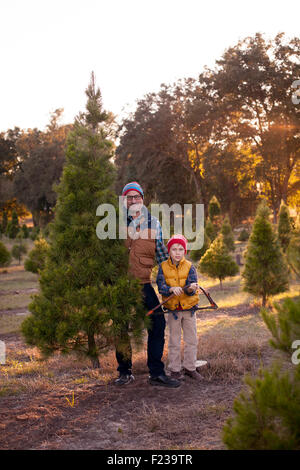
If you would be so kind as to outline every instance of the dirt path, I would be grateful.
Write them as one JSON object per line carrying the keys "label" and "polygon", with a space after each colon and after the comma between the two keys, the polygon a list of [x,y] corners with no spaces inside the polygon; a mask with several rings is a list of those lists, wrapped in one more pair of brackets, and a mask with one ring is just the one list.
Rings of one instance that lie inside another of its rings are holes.
{"label": "dirt path", "polygon": [[[242,386],[243,373],[236,371],[226,375],[229,361],[220,362],[219,357],[210,369],[203,370],[204,380],[201,384],[187,378],[177,390],[151,386],[148,382],[148,374],[145,360],[135,367],[135,382],[119,388],[112,383],[116,375],[114,366],[108,380],[95,380],[74,385],[74,377],[68,378],[65,371],[60,370],[54,374],[61,374],[61,381],[50,389],[28,392],[15,395],[0,395],[0,449],[172,449],[224,449],[221,436],[223,425],[232,412],[232,403]],[[216,312],[208,311],[201,314],[203,319],[218,315],[241,316],[258,313],[255,307],[241,307],[234,309],[221,309]],[[262,357],[248,351],[246,358],[248,370],[255,371],[260,365],[261,358],[266,364],[270,358],[270,350],[262,349]],[[3,340],[7,341],[8,348],[14,347],[22,349],[22,338],[8,334]],[[74,406],[72,406],[72,389],[74,393]]]}
{"label": "dirt path", "polygon": [[230,389],[221,384],[207,382],[199,385],[187,380],[177,390],[149,386],[146,373],[136,377],[135,383],[119,388],[111,384],[105,386],[96,384],[76,391],[73,409],[65,399],[67,393],[41,394],[27,398],[26,405],[23,400],[12,397],[1,399],[1,415],[0,427],[1,431],[0,444],[1,449],[162,449],[189,448],[218,449],[223,448],[220,432],[225,419],[230,413],[233,398],[240,388],[240,383],[231,384]]}

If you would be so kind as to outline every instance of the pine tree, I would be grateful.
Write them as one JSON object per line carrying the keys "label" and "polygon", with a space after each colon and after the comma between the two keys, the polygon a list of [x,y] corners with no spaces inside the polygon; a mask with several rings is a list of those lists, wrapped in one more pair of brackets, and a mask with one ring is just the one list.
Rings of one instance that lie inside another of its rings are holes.
{"label": "pine tree", "polygon": [[210,200],[209,202],[208,211],[209,216],[212,221],[214,220],[214,217],[219,216],[221,213],[221,209],[220,204],[216,196],[213,196]]}
{"label": "pine tree", "polygon": [[238,273],[239,269],[236,263],[230,255],[222,234],[219,234],[215,240],[205,254],[201,259],[199,263],[199,268],[202,273],[206,274],[210,277],[214,278],[218,278],[220,282],[220,286],[222,289],[222,280],[229,276],[233,276]]}
{"label": "pine tree", "polygon": [[300,277],[300,229],[296,230],[295,230],[291,237],[289,245],[287,251],[287,262],[299,279]]}
{"label": "pine tree", "polygon": [[291,355],[292,351],[291,346],[295,340],[300,340],[300,300],[295,302],[291,299],[287,297],[282,304],[274,303],[274,307],[276,311],[276,315],[264,308],[260,312],[264,321],[273,337],[270,341],[271,346],[274,348],[285,352]]}
{"label": "pine tree", "polygon": [[227,247],[230,252],[234,251],[235,247],[234,241],[234,237],[231,225],[228,217],[227,215],[224,219],[221,229],[221,233],[223,234],[224,243],[225,243]]}
{"label": "pine tree", "polygon": [[17,235],[18,244],[13,245],[11,252],[12,256],[16,259],[18,260],[18,264],[20,265],[22,257],[26,252],[27,254],[27,248],[25,244],[23,242],[23,236],[22,232],[19,232]]}
{"label": "pine tree", "polygon": [[189,255],[191,259],[195,262],[198,262],[205,253],[209,247],[211,243],[211,242],[207,235],[205,231],[204,232],[204,242],[202,248],[195,250],[190,251]]}
{"label": "pine tree", "polygon": [[11,255],[10,253],[2,242],[0,240],[0,267],[4,267],[9,265],[11,261]]}
{"label": "pine tree", "polygon": [[6,233],[8,220],[7,213],[5,212],[3,212],[2,221],[1,226],[2,224],[2,232],[5,233]]}
{"label": "pine tree", "polygon": [[287,290],[288,288],[288,268],[280,248],[280,245],[269,220],[270,211],[263,201],[258,208],[251,235],[248,244],[245,256],[245,268],[242,274],[244,281],[244,290],[256,296],[262,297],[262,305],[265,306],[268,297]]}
{"label": "pine tree", "polygon": [[8,237],[12,239],[16,238],[20,228],[17,214],[15,210],[12,213],[12,217],[11,221],[8,222],[7,227],[7,233]]}
{"label": "pine tree", "polygon": [[243,242],[248,240],[250,235],[248,231],[246,229],[242,229],[242,230],[239,235],[238,240],[239,241]]}
{"label": "pine tree", "polygon": [[292,228],[290,216],[289,211],[287,206],[282,202],[280,207],[278,225],[278,238],[284,253],[286,252],[289,244],[292,233]]}
{"label": "pine tree", "polygon": [[26,224],[23,224],[22,228],[23,238],[25,239],[29,238],[29,233],[28,228]]}
{"label": "pine tree", "polygon": [[95,88],[94,74],[86,91],[87,99],[86,112],[79,114],[75,121],[74,131],[69,134],[65,165],[60,183],[56,189],[58,194],[54,221],[50,223],[49,250],[45,266],[40,275],[40,294],[35,296],[33,301],[29,306],[32,315],[23,322],[22,330],[28,343],[39,347],[43,354],[47,356],[57,350],[66,353],[73,351],[87,356],[95,367],[100,367],[99,355],[117,343],[121,330],[128,327],[137,343],[142,342],[144,311],[139,282],[128,277],[128,254],[122,239],[108,239],[100,240],[96,233],[96,227],[99,220],[96,216],[96,208],[103,203],[109,203],[118,211],[117,197],[112,189],[115,181],[115,170],[110,160],[112,156],[112,144],[106,137],[104,126],[108,115],[102,110],[102,102],[100,90]]}
{"label": "pine tree", "polygon": [[263,318],[273,336],[271,342],[272,346],[287,353],[287,358],[289,362],[292,354],[298,356],[289,372],[280,365],[273,365],[271,369],[260,369],[258,377],[246,377],[245,381],[247,388],[234,400],[234,416],[227,420],[223,430],[223,440],[229,449],[236,450],[300,450],[300,376],[299,351],[292,351],[292,338],[299,338],[300,324],[300,300],[295,302],[290,299],[286,299],[281,306],[275,305],[278,314],[276,320],[273,313],[268,313],[265,309],[261,311]]}
{"label": "pine tree", "polygon": [[44,269],[47,256],[49,248],[49,246],[46,240],[42,238],[40,238],[34,242],[34,248],[30,252],[27,259],[25,260],[24,267],[26,271],[29,271],[34,273],[38,273]]}
{"label": "pine tree", "polygon": [[218,229],[216,225],[214,224],[213,223],[210,218],[207,218],[205,225],[205,235],[211,242],[214,241],[218,234]]}

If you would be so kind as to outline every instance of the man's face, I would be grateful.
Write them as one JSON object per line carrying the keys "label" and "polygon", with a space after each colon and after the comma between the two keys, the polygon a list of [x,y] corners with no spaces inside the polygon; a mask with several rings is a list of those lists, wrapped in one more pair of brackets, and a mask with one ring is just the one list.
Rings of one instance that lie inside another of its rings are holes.
{"label": "man's face", "polygon": [[131,189],[124,197],[124,203],[125,207],[127,207],[129,215],[134,216],[138,216],[140,213],[141,209],[143,205],[143,199],[141,195],[138,191],[132,190]]}

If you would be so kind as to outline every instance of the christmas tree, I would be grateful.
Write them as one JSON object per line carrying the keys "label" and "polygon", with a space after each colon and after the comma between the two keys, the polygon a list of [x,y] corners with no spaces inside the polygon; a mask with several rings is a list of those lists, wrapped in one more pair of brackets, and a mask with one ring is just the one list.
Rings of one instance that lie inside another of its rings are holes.
{"label": "christmas tree", "polygon": [[30,252],[27,259],[25,261],[24,266],[25,270],[35,273],[39,273],[45,266],[45,264],[48,252],[49,246],[47,242],[44,238],[40,238],[34,242],[34,248]]}
{"label": "christmas tree", "polygon": [[229,276],[233,276],[238,273],[239,269],[236,263],[230,255],[222,234],[219,234],[201,259],[199,263],[199,268],[202,273],[206,274],[210,277],[214,278],[218,278],[220,282],[220,286],[222,289],[222,280]]}
{"label": "christmas tree", "polygon": [[221,213],[221,209],[220,204],[216,196],[213,196],[210,200],[209,202],[208,211],[209,216],[212,221],[214,220],[214,217],[219,216]]}
{"label": "christmas tree", "polygon": [[286,252],[289,244],[292,233],[292,227],[288,207],[282,202],[280,207],[278,225],[278,238],[284,253]]}
{"label": "christmas tree", "polygon": [[191,250],[189,253],[190,258],[195,262],[198,262],[199,260],[205,253],[209,247],[211,242],[206,233],[205,231],[204,233],[204,241],[203,246],[199,249],[195,250]]}
{"label": "christmas tree", "polygon": [[224,219],[221,229],[221,233],[223,234],[224,242],[226,245],[229,251],[234,251],[235,247],[234,241],[234,237],[231,225],[228,217],[227,215]]}
{"label": "christmas tree", "polygon": [[2,242],[0,240],[0,267],[4,267],[9,265],[11,261],[11,255],[10,253]]}
{"label": "christmas tree", "polygon": [[286,351],[288,360],[291,365],[290,370],[286,372],[286,366],[273,365],[271,369],[260,369],[258,377],[246,377],[245,382],[247,387],[234,401],[234,416],[228,419],[223,431],[223,440],[229,449],[234,450],[300,450],[300,379],[299,340],[297,344],[299,349],[293,352],[294,343],[290,342],[293,338],[299,338],[300,316],[300,300],[295,302],[290,299],[286,299],[281,306],[275,305],[278,316],[274,319],[274,312],[270,313],[263,309],[262,315],[273,336],[271,343],[274,348]]}
{"label": "christmas tree", "polygon": [[104,203],[110,204],[118,211],[117,198],[112,188],[115,180],[115,169],[110,160],[112,156],[112,143],[107,139],[104,127],[108,116],[103,110],[100,90],[95,88],[94,74],[86,91],[87,98],[86,113],[82,113],[75,119],[74,130],[69,134],[65,165],[60,183],[56,189],[58,194],[54,221],[50,224],[49,247],[45,267],[40,274],[40,292],[29,306],[32,315],[23,322],[22,330],[29,345],[37,345],[46,357],[55,351],[66,353],[73,351],[83,354],[91,360],[93,367],[100,367],[99,355],[118,342],[121,330],[128,327],[137,344],[142,341],[144,310],[138,281],[130,279],[127,274],[128,262],[128,254],[123,240],[106,238],[102,240],[97,237],[96,228],[99,219],[96,215],[97,206]]}
{"label": "christmas tree", "polygon": [[210,218],[207,218],[206,221],[205,226],[205,230],[204,232],[207,240],[214,241],[217,236],[218,232],[218,227],[212,222]]}
{"label": "christmas tree", "polygon": [[17,234],[18,233],[20,228],[18,220],[18,216],[15,210],[12,213],[12,217],[11,221],[8,222],[7,227],[7,233],[8,237],[12,239],[16,238]]}
{"label": "christmas tree", "polygon": [[280,248],[280,245],[269,220],[270,211],[263,201],[258,208],[256,217],[254,221],[253,228],[248,244],[245,256],[245,268],[242,274],[244,281],[244,290],[256,296],[262,297],[262,305],[265,306],[268,297],[287,290],[288,288],[288,268]]}
{"label": "christmas tree", "polygon": [[22,257],[26,252],[27,254],[27,247],[23,242],[23,233],[21,230],[17,235],[18,244],[13,245],[11,252],[12,256],[16,259],[18,260],[18,264],[20,265]]}
{"label": "christmas tree", "polygon": [[300,278],[300,229],[296,229],[291,236],[290,242],[287,251],[287,260],[289,265],[298,278]]}

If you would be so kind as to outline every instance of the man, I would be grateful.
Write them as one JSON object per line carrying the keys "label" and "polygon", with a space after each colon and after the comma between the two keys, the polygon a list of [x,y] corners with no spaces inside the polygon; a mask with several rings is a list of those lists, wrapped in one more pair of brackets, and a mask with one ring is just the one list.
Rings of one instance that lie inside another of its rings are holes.
{"label": "man", "polygon": [[[154,257],[159,264],[168,258],[168,252],[163,242],[161,226],[158,220],[152,216],[143,204],[144,193],[140,185],[136,182],[132,182],[125,185],[123,189],[122,194],[126,208],[127,224],[128,235],[125,243],[129,253],[129,273],[134,277],[140,280],[142,287],[145,308],[149,310],[158,305],[159,301],[151,283],[151,273],[154,263]],[[151,316],[151,324],[148,330],[147,357],[147,363],[150,374],[149,381],[151,385],[170,387],[174,388],[180,386],[180,381],[168,377],[165,373],[162,359],[164,344],[165,318],[163,314]],[[125,356],[123,352],[116,350],[116,356],[118,363],[119,378],[115,382],[116,385],[124,385],[133,381],[130,339],[127,331],[124,331],[120,340],[123,346],[127,344],[128,354]],[[159,308],[157,312],[163,312]]]}

